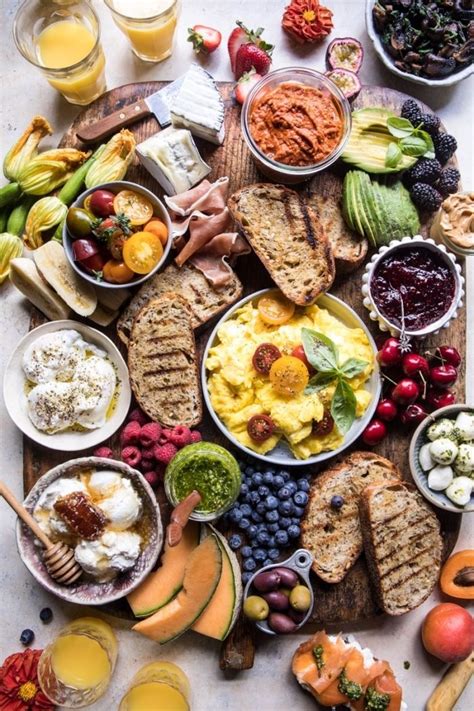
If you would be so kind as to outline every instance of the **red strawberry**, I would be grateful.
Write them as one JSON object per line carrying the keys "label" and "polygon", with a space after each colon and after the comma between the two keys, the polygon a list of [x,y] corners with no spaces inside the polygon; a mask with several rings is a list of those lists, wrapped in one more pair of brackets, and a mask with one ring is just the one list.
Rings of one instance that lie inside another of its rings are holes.
{"label": "red strawberry", "polygon": [[240,78],[234,89],[234,94],[236,99],[238,103],[243,104],[252,87],[263,77],[254,70],[256,69],[252,67],[250,71],[243,74]]}
{"label": "red strawberry", "polygon": [[[264,42],[260,36],[263,32],[263,28],[258,28],[255,32],[246,28],[241,21],[236,21],[237,26],[231,33],[228,39],[228,49],[232,70],[235,75],[236,67],[236,59],[239,48],[243,45],[248,44],[253,44],[269,54],[271,54],[273,46]],[[240,75],[235,78],[240,78]]]}
{"label": "red strawberry", "polygon": [[240,79],[243,74],[249,72],[253,68],[261,75],[268,73],[271,65],[271,56],[263,49],[253,44],[245,44],[240,47],[237,53],[235,68],[235,75],[236,79]]}
{"label": "red strawberry", "polygon": [[201,52],[208,54],[214,52],[220,44],[222,39],[222,35],[218,30],[202,25],[196,25],[192,28],[188,28],[188,41],[192,42],[194,51],[199,54]]}

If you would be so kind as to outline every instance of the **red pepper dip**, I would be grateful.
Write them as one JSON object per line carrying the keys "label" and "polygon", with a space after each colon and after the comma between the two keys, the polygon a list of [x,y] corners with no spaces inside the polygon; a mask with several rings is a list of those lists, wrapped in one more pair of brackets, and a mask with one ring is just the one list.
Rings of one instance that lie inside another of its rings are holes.
{"label": "red pepper dip", "polygon": [[254,101],[250,114],[249,129],[254,142],[265,156],[279,163],[300,167],[313,165],[321,162],[335,151],[341,140],[343,132],[343,122],[340,109],[333,99],[320,89],[297,82],[285,82]]}

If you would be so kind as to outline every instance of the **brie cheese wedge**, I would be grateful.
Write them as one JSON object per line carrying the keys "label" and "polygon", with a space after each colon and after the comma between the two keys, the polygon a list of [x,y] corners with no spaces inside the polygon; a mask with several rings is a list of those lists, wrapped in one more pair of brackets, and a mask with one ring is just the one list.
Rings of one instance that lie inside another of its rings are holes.
{"label": "brie cheese wedge", "polygon": [[224,120],[224,102],[213,77],[200,66],[193,63],[185,76],[180,89],[172,104],[170,111],[173,126],[177,128],[188,128],[194,135],[219,145],[223,143],[225,133]]}
{"label": "brie cheese wedge", "polygon": [[168,195],[174,195],[188,190],[198,183],[210,173],[211,169],[203,160],[200,155],[189,130],[169,127],[146,140],[137,146],[136,150],[140,161],[144,166],[159,183]]}

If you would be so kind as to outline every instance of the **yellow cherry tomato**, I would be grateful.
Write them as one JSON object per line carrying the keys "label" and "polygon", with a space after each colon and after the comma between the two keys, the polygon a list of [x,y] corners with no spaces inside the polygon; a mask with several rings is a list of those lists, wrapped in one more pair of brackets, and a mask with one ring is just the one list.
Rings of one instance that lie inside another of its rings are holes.
{"label": "yellow cherry tomato", "polygon": [[123,259],[128,268],[134,272],[140,274],[148,274],[156,265],[160,260],[163,254],[163,248],[160,239],[154,234],[150,232],[142,231],[135,233],[125,241],[123,248]]}
{"label": "yellow cherry tomato", "polygon": [[122,261],[112,259],[107,261],[103,268],[104,281],[122,284],[127,283],[133,280],[135,273]]}
{"label": "yellow cherry tomato", "polygon": [[150,201],[140,193],[130,190],[123,190],[116,195],[113,204],[116,215],[122,213],[129,218],[132,226],[140,226],[150,221],[153,215],[153,207]]}
{"label": "yellow cherry tomato", "polygon": [[260,298],[257,305],[260,317],[267,325],[280,325],[286,322],[293,316],[295,309],[294,303],[289,300],[279,291],[272,291]]}
{"label": "yellow cherry tomato", "polygon": [[150,232],[158,236],[163,246],[165,246],[168,238],[168,230],[166,226],[162,221],[157,219],[153,219],[144,226],[144,231]]}
{"label": "yellow cherry tomato", "polygon": [[309,379],[309,373],[307,367],[300,359],[293,356],[282,356],[273,363],[269,373],[270,380],[275,391],[279,394],[288,397],[292,397],[302,392],[308,383]]}

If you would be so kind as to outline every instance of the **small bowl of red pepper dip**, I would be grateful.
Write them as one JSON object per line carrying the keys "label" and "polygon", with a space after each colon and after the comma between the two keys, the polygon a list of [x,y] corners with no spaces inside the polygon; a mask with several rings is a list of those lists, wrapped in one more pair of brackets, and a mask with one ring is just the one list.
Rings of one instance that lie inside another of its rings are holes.
{"label": "small bowl of red pepper dip", "polygon": [[244,139],[258,167],[268,178],[285,183],[298,183],[310,178],[336,161],[342,151],[349,136],[351,125],[351,111],[347,100],[333,81],[318,72],[311,69],[292,67],[273,71],[265,76],[253,87],[243,106],[241,122]]}
{"label": "small bowl of red pepper dip", "polygon": [[452,319],[456,317],[464,296],[464,279],[461,273],[461,268],[453,254],[447,251],[445,247],[421,236],[414,236],[392,241],[388,246],[381,247],[367,266],[363,279],[364,305],[369,309],[371,320],[378,320],[381,329],[398,336],[403,332],[410,337],[423,337],[447,327]]}

